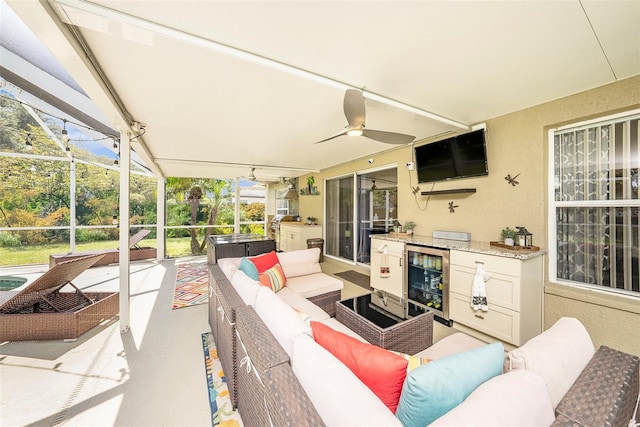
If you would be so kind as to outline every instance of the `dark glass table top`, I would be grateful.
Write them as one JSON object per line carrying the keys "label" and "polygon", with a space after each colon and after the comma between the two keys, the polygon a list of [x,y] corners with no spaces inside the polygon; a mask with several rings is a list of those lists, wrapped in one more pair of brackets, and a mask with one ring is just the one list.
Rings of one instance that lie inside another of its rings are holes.
{"label": "dark glass table top", "polygon": [[371,298],[372,294],[367,294],[362,296],[340,301],[339,303],[380,327],[384,329],[395,325],[404,321],[404,320],[397,317],[392,314],[385,311],[381,308],[372,303]]}
{"label": "dark glass table top", "polygon": [[211,243],[217,245],[235,243],[243,243],[259,241],[268,241],[273,239],[262,235],[254,234],[230,234],[226,235],[210,235],[209,239]]}

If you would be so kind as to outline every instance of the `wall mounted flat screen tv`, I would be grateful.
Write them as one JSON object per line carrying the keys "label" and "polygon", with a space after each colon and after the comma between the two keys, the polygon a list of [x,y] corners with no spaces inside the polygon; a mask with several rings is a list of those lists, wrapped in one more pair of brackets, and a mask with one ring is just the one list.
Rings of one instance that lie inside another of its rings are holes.
{"label": "wall mounted flat screen tv", "polygon": [[440,181],[477,176],[488,175],[488,169],[485,138],[485,133],[483,129],[420,146],[415,147],[415,156],[418,179],[419,183]]}

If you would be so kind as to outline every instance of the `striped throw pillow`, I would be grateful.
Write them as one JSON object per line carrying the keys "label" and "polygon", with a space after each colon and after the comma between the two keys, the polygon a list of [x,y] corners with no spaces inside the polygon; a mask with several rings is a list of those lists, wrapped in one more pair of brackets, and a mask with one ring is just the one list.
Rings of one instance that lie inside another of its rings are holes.
{"label": "striped throw pillow", "polygon": [[259,274],[258,278],[260,282],[263,286],[269,287],[273,292],[277,292],[286,286],[286,278],[284,274],[283,270],[280,264],[276,263],[274,266],[263,272]]}

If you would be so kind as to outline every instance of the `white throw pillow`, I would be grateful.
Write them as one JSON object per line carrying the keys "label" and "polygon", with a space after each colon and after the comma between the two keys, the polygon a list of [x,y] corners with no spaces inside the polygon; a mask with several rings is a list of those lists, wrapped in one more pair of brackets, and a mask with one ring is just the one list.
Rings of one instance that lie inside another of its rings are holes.
{"label": "white throw pillow", "polygon": [[475,390],[459,405],[435,421],[429,426],[459,426],[510,427],[514,426],[527,427],[548,426],[552,424],[555,418],[550,399],[544,382],[540,376],[527,370],[517,370],[493,378],[481,385]]}
{"label": "white throw pillow", "polygon": [[343,427],[364,426],[401,426],[400,422],[394,415],[370,389],[355,376],[348,367],[308,336],[300,336],[295,340],[292,361],[292,367],[296,376],[324,422],[328,426]]}
{"label": "white throw pillow", "polygon": [[553,326],[539,335],[531,339],[522,346],[508,353],[504,363],[504,372],[522,369],[530,370],[540,375],[544,381],[548,390],[554,410],[595,353],[594,346],[588,333],[580,321],[574,318],[562,317]]}
{"label": "white throw pillow", "polygon": [[296,337],[303,334],[311,334],[311,330],[310,326],[306,324],[298,313],[291,307],[283,301],[269,288],[261,286],[256,299],[255,309],[257,314],[262,320],[278,342],[283,348],[290,358],[293,353],[293,344]]}

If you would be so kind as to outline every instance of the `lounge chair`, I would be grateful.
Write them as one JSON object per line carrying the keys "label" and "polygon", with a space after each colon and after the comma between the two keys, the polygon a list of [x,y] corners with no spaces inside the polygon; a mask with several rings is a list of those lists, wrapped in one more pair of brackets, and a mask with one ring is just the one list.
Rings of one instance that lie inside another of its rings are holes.
{"label": "lounge chair", "polygon": [[[83,333],[96,326],[103,320],[119,312],[118,292],[83,292],[71,282],[83,272],[100,261],[106,254],[94,254],[58,263],[33,282],[20,291],[12,291],[0,292],[0,341],[63,339],[75,339]],[[66,284],[74,288],[75,292],[59,292]]]}
{"label": "lounge chair", "polygon": [[[95,254],[102,254],[106,255],[93,266],[100,266],[112,264],[119,262],[119,249],[109,249],[83,252],[49,255],[49,264],[50,268],[59,263],[62,262],[77,258]],[[154,258],[157,256],[156,248],[143,248],[138,245],[151,231],[143,229],[130,237],[129,241],[130,255],[130,259],[133,261]]]}

